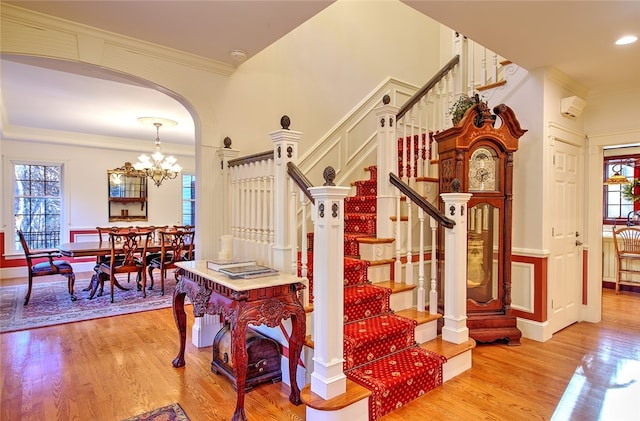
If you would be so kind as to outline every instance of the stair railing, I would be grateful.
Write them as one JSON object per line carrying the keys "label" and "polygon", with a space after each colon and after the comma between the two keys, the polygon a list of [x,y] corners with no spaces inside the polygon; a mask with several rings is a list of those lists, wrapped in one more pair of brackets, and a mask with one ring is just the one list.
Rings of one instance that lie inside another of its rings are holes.
{"label": "stair railing", "polygon": [[273,260],[272,247],[274,239],[274,200],[273,195],[274,173],[274,151],[268,151],[234,159],[228,162],[231,186],[229,196],[231,212],[231,233],[233,240],[233,258],[242,259],[254,259],[260,264],[273,267]]}
{"label": "stair railing", "polygon": [[[307,250],[309,249],[307,231],[308,233],[307,223],[309,214],[308,213],[309,204],[315,205],[315,200],[308,188],[314,187],[302,171],[292,162],[287,162],[287,173],[299,190],[300,228],[300,254],[298,275],[304,278],[308,278],[308,255]],[[306,308],[313,300],[313,285],[309,279],[308,286],[303,292],[303,304]],[[298,227],[297,218],[292,218],[296,226],[294,233],[298,232],[297,225]],[[296,211],[295,216],[299,213]]]}
{"label": "stair railing", "polygon": [[424,237],[425,225],[424,227],[425,211],[433,223],[431,224],[432,242],[431,265],[431,274],[429,296],[429,310],[430,314],[436,314],[438,297],[437,291],[436,262],[435,232],[438,225],[451,229],[456,223],[444,215],[433,205],[426,200],[417,192],[402,181],[399,177],[392,173],[389,173],[389,182],[398,189],[399,193],[403,194],[409,199],[415,203],[418,209],[419,229],[420,244],[419,249],[418,278],[417,307],[417,311],[425,311],[425,292],[424,281],[425,277],[424,272]]}

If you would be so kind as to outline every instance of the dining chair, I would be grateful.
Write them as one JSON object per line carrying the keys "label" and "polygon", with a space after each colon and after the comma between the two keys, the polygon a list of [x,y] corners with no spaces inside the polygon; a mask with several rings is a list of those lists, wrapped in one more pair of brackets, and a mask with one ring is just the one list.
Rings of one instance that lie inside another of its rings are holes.
{"label": "dining chair", "polygon": [[[25,236],[22,230],[18,230],[17,233],[26,258],[28,271],[28,287],[26,296],[24,301],[24,305],[28,304],[32,290],[33,278],[35,277],[53,275],[59,274],[67,278],[68,284],[68,289],[72,302],[77,299],[74,293],[75,274],[70,263],[62,259],[54,260],[55,258],[62,257],[58,250],[30,250],[27,243]],[[38,262],[35,260],[41,260],[46,258],[48,260]]]}
{"label": "dining chair", "polygon": [[116,278],[117,274],[128,273],[126,274],[136,273],[141,282],[141,289],[143,293],[143,297],[146,297],[146,283],[145,260],[147,253],[147,247],[149,243],[150,231],[122,229],[109,232],[109,238],[111,250],[108,261],[101,263],[99,270],[99,280],[102,292],[104,283],[108,278],[110,285],[111,302],[114,303],[114,286],[119,285]]}
{"label": "dining chair", "polygon": [[[193,252],[195,231],[192,229],[173,229],[169,230],[159,230],[161,249],[159,257],[153,258],[148,266],[148,271],[151,282],[150,289],[152,288],[154,283],[153,272],[154,269],[160,269],[161,291],[164,296],[164,283],[166,275],[168,269],[176,268],[176,263],[182,261],[193,260]],[[174,276],[178,281],[177,271]]]}
{"label": "dining chair", "polygon": [[[136,226],[136,229],[146,230],[150,230],[150,241],[154,244],[160,244],[160,231],[168,229],[168,225],[160,226],[152,225],[150,226]],[[145,267],[148,267],[153,259],[160,257],[160,251],[156,252],[149,252],[145,260]],[[153,285],[153,281],[149,287],[150,290]]]}
{"label": "dining chair", "polygon": [[640,228],[636,227],[625,227],[617,229],[614,226],[613,233],[614,243],[617,259],[617,263],[616,284],[615,288],[616,294],[619,294],[620,284],[623,275],[632,276],[640,276]]}

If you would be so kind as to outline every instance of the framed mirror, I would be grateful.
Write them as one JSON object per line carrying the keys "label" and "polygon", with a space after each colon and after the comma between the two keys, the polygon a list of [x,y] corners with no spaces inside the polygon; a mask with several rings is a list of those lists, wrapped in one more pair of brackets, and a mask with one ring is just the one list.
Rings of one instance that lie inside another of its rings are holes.
{"label": "framed mirror", "polygon": [[147,198],[147,177],[134,169],[130,162],[126,162],[123,167],[118,168],[107,171],[108,181],[108,202],[109,222],[118,221],[144,221],[148,220]]}

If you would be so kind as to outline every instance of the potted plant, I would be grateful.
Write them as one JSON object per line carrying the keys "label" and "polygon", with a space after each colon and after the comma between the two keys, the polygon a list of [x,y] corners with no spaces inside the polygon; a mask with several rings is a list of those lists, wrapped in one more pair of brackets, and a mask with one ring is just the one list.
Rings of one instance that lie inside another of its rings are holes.
{"label": "potted plant", "polygon": [[634,178],[629,184],[625,184],[622,186],[621,193],[623,198],[629,201],[634,202],[638,201],[640,198],[640,184],[640,179]]}
{"label": "potted plant", "polygon": [[477,104],[479,100],[477,95],[473,97],[471,97],[463,93],[452,105],[449,110],[453,125],[457,125],[462,119],[467,110]]}

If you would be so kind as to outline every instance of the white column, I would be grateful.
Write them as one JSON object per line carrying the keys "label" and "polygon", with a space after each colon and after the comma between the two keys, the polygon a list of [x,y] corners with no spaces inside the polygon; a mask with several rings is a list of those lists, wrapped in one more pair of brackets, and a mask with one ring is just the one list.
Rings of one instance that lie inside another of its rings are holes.
{"label": "white column", "polygon": [[314,370],[311,376],[311,391],[326,400],[336,397],[346,392],[346,377],[343,372],[343,313],[344,290],[343,284],[344,272],[344,250],[342,246],[344,233],[344,199],[350,191],[350,187],[330,186],[323,186],[308,189],[315,200],[314,217],[314,309],[313,316],[314,338]]}
{"label": "white column", "polygon": [[396,124],[395,118],[399,108],[389,104],[389,100],[387,95],[385,95],[384,104],[375,110],[377,125],[377,171],[378,175],[377,186],[377,237],[382,238],[394,238],[393,227],[390,223],[391,217],[395,212],[395,190],[389,181],[389,173],[397,174],[398,168],[398,158]]}
{"label": "white column", "polygon": [[472,195],[468,193],[444,193],[440,195],[445,203],[444,214],[455,222],[453,229],[445,229],[444,284],[444,326],[442,330],[442,339],[456,344],[465,343],[469,338],[469,332],[466,325],[467,313],[466,304],[467,296],[467,203]]}
{"label": "white column", "polygon": [[240,150],[230,149],[231,139],[228,140],[229,147],[218,149],[217,154],[220,164],[219,170],[221,176],[223,191],[221,196],[222,200],[222,234],[231,234],[231,219],[230,215],[231,209],[231,179],[230,170],[228,164],[229,160],[237,158]]}
{"label": "white column", "polygon": [[288,187],[287,162],[297,163],[297,157],[298,143],[302,136],[302,132],[292,131],[285,128],[270,133],[274,146],[274,183],[273,187],[274,191],[274,227],[273,266],[276,269],[288,273],[291,269],[291,260],[292,248],[290,242],[289,203],[290,199],[290,191]]}

